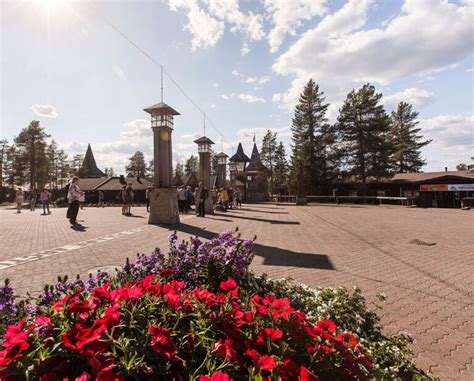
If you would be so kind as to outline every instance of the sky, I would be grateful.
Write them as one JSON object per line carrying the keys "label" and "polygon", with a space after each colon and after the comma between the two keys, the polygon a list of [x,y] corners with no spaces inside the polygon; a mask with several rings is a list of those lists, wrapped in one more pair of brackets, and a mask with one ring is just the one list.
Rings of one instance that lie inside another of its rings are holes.
{"label": "sky", "polygon": [[[0,137],[10,141],[32,120],[39,120],[44,128],[70,155],[84,154],[90,142],[99,168],[112,167],[118,175],[123,173],[128,160],[136,150],[141,150],[149,160],[152,156],[152,134],[148,115],[142,109],[160,101],[160,65],[164,66],[164,101],[181,113],[175,120],[173,136],[173,160],[183,163],[190,154],[197,154],[196,138],[205,134],[215,142],[214,150],[233,154],[240,141],[249,156],[255,134],[258,145],[268,129],[277,132],[277,136],[290,150],[291,140],[291,120],[298,97],[309,78],[313,78],[325,94],[329,107],[327,116],[333,123],[348,92],[369,82],[375,86],[389,112],[402,100],[411,103],[419,113],[419,125],[425,138],[434,141],[421,151],[427,163],[423,171],[454,170],[457,163],[469,163],[473,154],[474,111],[473,107],[474,0],[220,0],[78,1],[58,0],[0,1]],[[204,127],[203,111],[208,119]]]}

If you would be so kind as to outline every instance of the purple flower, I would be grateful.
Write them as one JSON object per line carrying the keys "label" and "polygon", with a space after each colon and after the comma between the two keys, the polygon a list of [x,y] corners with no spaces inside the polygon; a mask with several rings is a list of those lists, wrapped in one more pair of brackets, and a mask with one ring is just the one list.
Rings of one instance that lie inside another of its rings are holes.
{"label": "purple flower", "polygon": [[172,243],[176,242],[178,238],[176,232],[173,232],[175,233],[170,234],[168,238],[169,242]]}

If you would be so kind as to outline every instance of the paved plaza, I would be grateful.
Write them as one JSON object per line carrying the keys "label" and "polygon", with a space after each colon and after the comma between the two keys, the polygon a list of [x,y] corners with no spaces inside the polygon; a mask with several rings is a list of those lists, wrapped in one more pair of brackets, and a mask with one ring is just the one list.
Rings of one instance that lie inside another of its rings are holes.
{"label": "paved plaza", "polygon": [[[474,380],[474,212],[444,209],[415,209],[396,206],[324,205],[313,205],[298,207],[290,205],[259,204],[245,206],[240,210],[209,216],[203,220],[192,215],[182,216],[181,225],[175,226],[181,239],[194,234],[207,239],[224,230],[238,227],[244,239],[257,235],[256,256],[252,268],[257,272],[267,272],[272,278],[292,277],[311,286],[359,286],[372,304],[378,293],[384,292],[387,299],[382,310],[378,311],[387,334],[404,333],[413,337],[417,364],[445,380]],[[72,230],[65,217],[66,209],[53,209],[50,216],[42,216],[40,211],[17,214],[11,209],[0,209],[0,278],[10,278],[17,291],[23,295],[40,293],[43,284],[54,282],[59,274],[86,276],[90,271],[122,265],[126,257],[134,257],[136,253],[147,253],[158,247],[166,248],[170,228],[147,225],[147,214],[143,207],[133,209],[134,217],[121,216],[119,208],[87,208],[80,211],[79,218],[85,227],[82,231]]]}

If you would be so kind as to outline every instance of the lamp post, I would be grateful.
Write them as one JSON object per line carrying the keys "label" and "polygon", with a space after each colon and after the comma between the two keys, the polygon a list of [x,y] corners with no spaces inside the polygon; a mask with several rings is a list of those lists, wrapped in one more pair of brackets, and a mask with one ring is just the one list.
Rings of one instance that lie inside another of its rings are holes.
{"label": "lamp post", "polygon": [[217,161],[217,184],[218,188],[226,188],[226,168],[228,155],[226,155],[226,154],[222,152],[216,155]]}
{"label": "lamp post", "polygon": [[212,151],[211,146],[214,142],[205,136],[204,136],[194,141],[198,146],[200,169],[199,173],[200,181],[208,190],[209,196],[205,201],[205,212],[208,214],[213,214],[213,201],[212,203],[213,190],[211,189],[210,176],[210,156]]}
{"label": "lamp post", "polygon": [[143,110],[151,115],[151,127],[153,131],[154,161],[154,186],[151,190],[150,195],[150,207],[149,224],[174,224],[179,223],[179,213],[176,194],[176,187],[172,187],[172,141],[173,121],[174,115],[180,115],[176,110],[164,103],[160,102]]}

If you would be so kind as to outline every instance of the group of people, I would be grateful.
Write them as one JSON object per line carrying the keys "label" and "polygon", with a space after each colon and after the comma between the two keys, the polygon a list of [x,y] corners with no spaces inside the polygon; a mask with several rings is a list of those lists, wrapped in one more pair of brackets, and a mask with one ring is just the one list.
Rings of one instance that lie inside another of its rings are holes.
{"label": "group of people", "polygon": [[190,186],[182,186],[177,188],[177,192],[178,206],[179,212],[187,214],[191,209],[191,206],[194,202],[194,194]]}
{"label": "group of people", "polygon": [[[43,211],[43,215],[51,214],[49,206],[51,202],[51,196],[47,188],[43,188],[39,195],[39,199],[42,205]],[[15,200],[17,205],[17,213],[21,213],[22,208],[25,201],[25,193],[22,188],[18,188],[15,196]],[[36,192],[33,188],[29,193],[29,201],[30,211],[35,211],[38,198],[38,194]]]}
{"label": "group of people", "polygon": [[237,209],[238,207],[242,208],[242,196],[240,190],[237,188],[231,188],[227,189],[221,188],[218,192],[215,188],[215,192],[217,199],[214,203],[215,209],[221,211],[226,211],[229,209]]}

